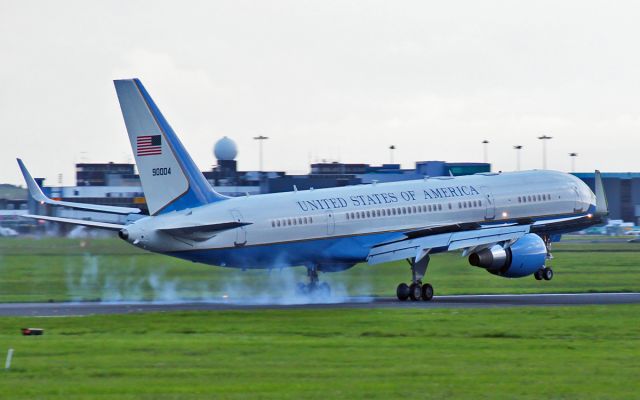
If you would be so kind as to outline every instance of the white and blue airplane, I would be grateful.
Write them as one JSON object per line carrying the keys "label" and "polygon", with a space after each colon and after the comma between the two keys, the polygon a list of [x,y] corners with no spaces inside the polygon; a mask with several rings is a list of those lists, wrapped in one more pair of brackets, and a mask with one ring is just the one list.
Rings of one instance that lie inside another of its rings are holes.
{"label": "white and blue airplane", "polygon": [[[328,284],[319,282],[318,273],[344,271],[363,261],[371,265],[407,259],[412,271],[410,284],[402,283],[396,288],[399,300],[431,300],[434,292],[431,284],[422,282],[432,254],[460,250],[470,263],[500,277],[514,278],[532,275],[538,280],[551,280],[554,272],[544,264],[551,258],[550,247],[552,237],[601,223],[608,210],[600,173],[596,171],[595,194],[580,180],[572,175],[554,171],[538,170],[521,172],[487,173],[458,177],[426,177],[420,180],[363,185],[229,198],[217,193],[204,177],[142,84],[138,79],[115,80],[115,86],[150,214],[123,225],[102,222],[36,215],[26,217],[117,231],[120,238],[142,249],[197,262],[239,269],[268,269],[298,266],[307,267],[309,282],[300,286],[300,290],[328,292]],[[43,204],[119,214],[142,214],[140,209],[57,201],[45,196],[22,162],[17,159],[32,197]]]}

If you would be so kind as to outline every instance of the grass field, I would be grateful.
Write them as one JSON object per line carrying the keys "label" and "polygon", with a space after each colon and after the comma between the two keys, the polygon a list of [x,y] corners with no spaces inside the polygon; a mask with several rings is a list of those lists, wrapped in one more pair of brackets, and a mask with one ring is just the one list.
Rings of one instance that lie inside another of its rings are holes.
{"label": "grass field", "polygon": [[[0,372],[0,398],[7,399],[308,399],[484,398],[533,399],[637,399],[640,392],[640,326],[637,322],[640,306],[583,306],[570,308],[543,307],[488,309],[367,309],[363,310],[343,309],[231,311],[55,318],[0,318],[0,351],[13,346],[15,352],[12,370]],[[43,337],[21,337],[18,328],[28,325],[46,328]]]}
{"label": "grass field", "polygon": [[[0,301],[134,300],[219,299],[225,294],[242,297],[255,293],[259,296],[282,292],[291,292],[296,282],[305,278],[304,268],[280,271],[241,271],[203,265],[144,252],[116,239],[15,239],[5,238],[0,240]],[[481,269],[469,266],[467,260],[458,254],[445,254],[433,256],[427,278],[435,286],[436,294],[580,292],[599,291],[640,291],[640,244],[623,242],[607,243],[591,243],[570,239],[554,246],[555,259],[550,262],[556,274],[554,281],[536,281],[531,277],[516,279],[506,279],[494,276]],[[345,272],[321,275],[321,279],[329,281],[337,292],[350,295],[394,296],[396,285],[410,277],[407,263],[399,262],[377,266],[359,265]]]}
{"label": "grass field", "polygon": [[[394,399],[398,398],[473,399],[628,399],[640,397],[640,305],[535,307],[480,309],[303,309],[184,312],[56,318],[0,317],[0,361],[8,348],[16,349],[11,370],[0,370],[0,399]],[[244,292],[278,291],[304,277],[301,268],[290,272],[246,272],[206,266],[142,252],[117,240],[23,239],[0,239],[0,301],[135,300],[215,299],[228,292],[241,297]],[[433,256],[428,276],[438,294],[615,291],[640,291],[639,243],[587,243],[579,239],[557,244],[553,266],[557,274],[552,282],[537,282],[533,278],[503,279],[468,265],[465,259],[455,254]],[[392,295],[398,282],[407,280],[409,271],[405,263],[371,267],[363,264],[343,273],[323,275],[336,288],[352,295]],[[44,327],[44,337],[21,337],[21,327]]]}

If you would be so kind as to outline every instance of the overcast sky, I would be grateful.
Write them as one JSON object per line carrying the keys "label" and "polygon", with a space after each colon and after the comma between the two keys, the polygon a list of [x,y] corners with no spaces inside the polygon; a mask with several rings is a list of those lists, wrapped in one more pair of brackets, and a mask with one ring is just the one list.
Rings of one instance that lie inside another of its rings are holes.
{"label": "overcast sky", "polygon": [[389,144],[397,147],[395,159],[410,168],[416,160],[483,161],[482,140],[490,140],[489,159],[495,170],[514,170],[517,162],[513,145],[523,145],[522,168],[541,168],[542,144],[535,138],[543,133],[554,137],[549,143],[549,169],[570,170],[569,152],[578,152],[577,170],[640,171],[640,3],[620,1],[312,1],[24,1],[0,0],[0,182],[23,183],[14,157],[22,157],[35,176],[44,176],[54,185],[62,172],[65,185],[74,184],[74,162],[132,161],[132,157],[112,80],[139,76],[201,169],[213,166],[212,144],[226,134],[239,144],[239,169],[258,169],[258,145],[251,137],[266,134],[264,169],[306,173],[309,162],[323,159],[378,164],[389,161]]}

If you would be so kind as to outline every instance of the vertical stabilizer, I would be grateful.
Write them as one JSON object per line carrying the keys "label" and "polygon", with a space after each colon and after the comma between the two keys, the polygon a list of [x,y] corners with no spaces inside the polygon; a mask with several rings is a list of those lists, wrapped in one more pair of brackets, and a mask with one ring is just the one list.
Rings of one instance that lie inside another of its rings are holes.
{"label": "vertical stabilizer", "polygon": [[596,213],[600,215],[609,215],[608,204],[606,197],[600,171],[596,169],[595,174],[595,184],[596,206]]}
{"label": "vertical stabilizer", "polygon": [[138,79],[114,80],[115,86],[145,195],[150,214],[155,215],[200,206],[227,198],[215,192],[197,167],[172,129],[142,84]]}

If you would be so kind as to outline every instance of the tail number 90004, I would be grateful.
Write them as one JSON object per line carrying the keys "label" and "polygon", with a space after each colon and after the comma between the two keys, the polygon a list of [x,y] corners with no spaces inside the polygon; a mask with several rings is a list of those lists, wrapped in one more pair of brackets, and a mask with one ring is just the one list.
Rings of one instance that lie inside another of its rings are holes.
{"label": "tail number 90004", "polygon": [[167,168],[164,167],[160,168],[153,168],[152,171],[152,176],[162,176],[171,175],[171,168]]}

